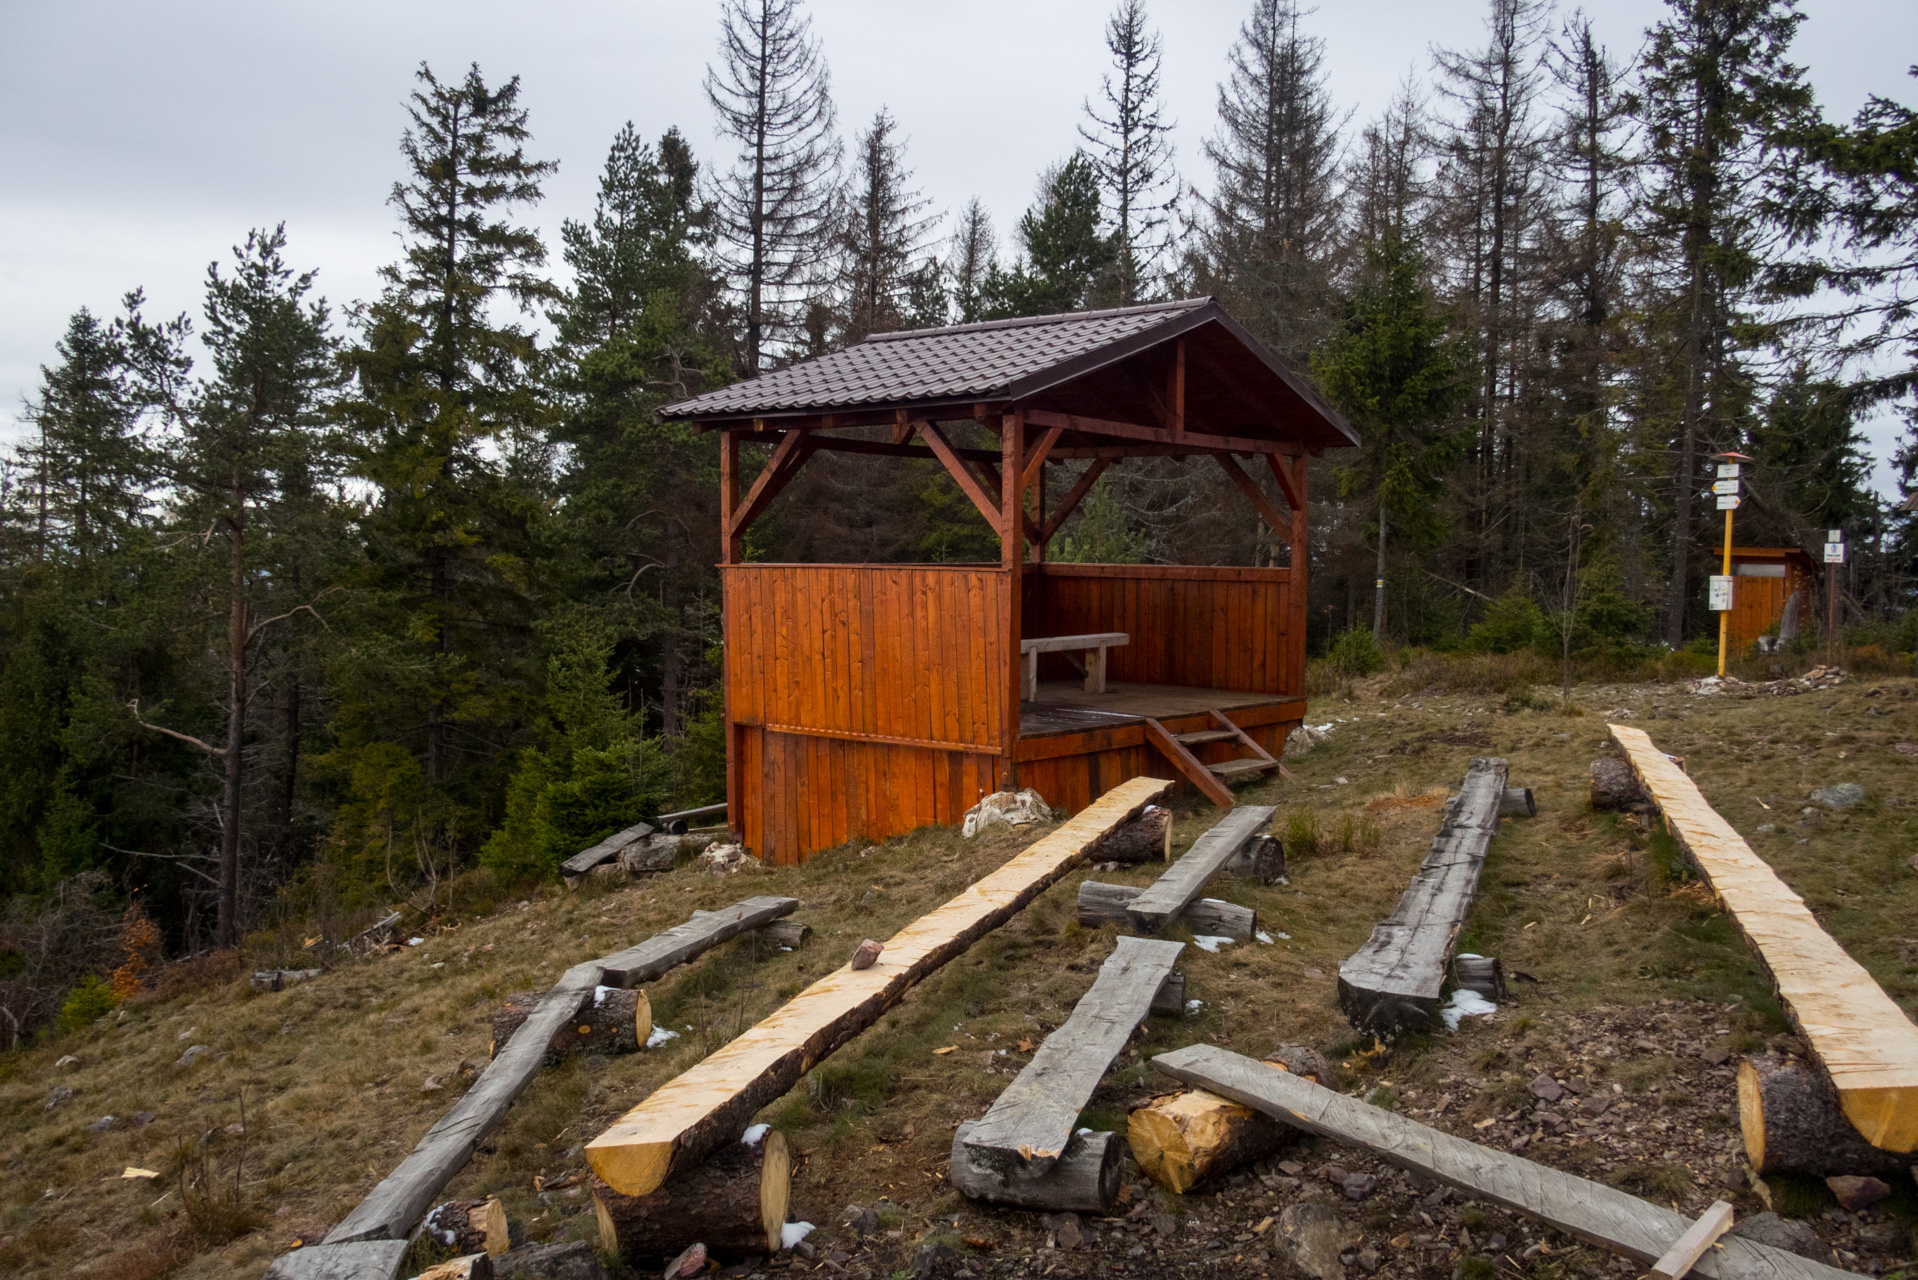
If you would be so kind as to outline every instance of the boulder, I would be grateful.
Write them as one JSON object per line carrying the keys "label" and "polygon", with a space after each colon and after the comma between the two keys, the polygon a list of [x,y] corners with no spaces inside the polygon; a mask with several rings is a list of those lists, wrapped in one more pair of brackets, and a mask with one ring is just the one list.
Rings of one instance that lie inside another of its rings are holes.
{"label": "boulder", "polygon": [[989,827],[1002,824],[1021,825],[1052,820],[1051,809],[1037,791],[1028,788],[1019,792],[1001,791],[989,794],[965,814],[962,831],[964,837],[971,838]]}
{"label": "boulder", "polygon": [[1809,798],[1813,803],[1832,810],[1848,809],[1862,803],[1865,798],[1864,787],[1855,783],[1841,783],[1816,789],[1811,792]]}
{"label": "boulder", "polygon": [[1782,1218],[1774,1212],[1762,1212],[1742,1220],[1728,1233],[1830,1265],[1837,1265],[1831,1250],[1810,1226],[1800,1221]]}
{"label": "boulder", "polygon": [[1876,1177],[1848,1175],[1829,1177],[1825,1180],[1841,1207],[1849,1211],[1857,1212],[1868,1208],[1889,1196],[1891,1192],[1890,1186]]}
{"label": "boulder", "polygon": [[1288,1206],[1281,1214],[1274,1238],[1275,1250],[1295,1274],[1308,1280],[1343,1280],[1345,1270],[1341,1255],[1347,1245],[1349,1232],[1334,1209],[1322,1203],[1308,1201]]}

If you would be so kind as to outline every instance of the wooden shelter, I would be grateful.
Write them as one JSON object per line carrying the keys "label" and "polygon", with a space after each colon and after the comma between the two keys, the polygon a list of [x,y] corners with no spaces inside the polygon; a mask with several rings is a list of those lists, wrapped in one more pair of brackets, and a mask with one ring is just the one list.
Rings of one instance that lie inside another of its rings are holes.
{"label": "wooden shelter", "polygon": [[[667,407],[661,415],[720,431],[723,607],[729,822],[757,856],[788,864],[857,836],[882,839],[930,823],[956,823],[986,792],[1027,786],[1074,813],[1123,780],[1170,769],[1224,807],[1232,803],[1226,781],[1273,771],[1286,734],[1304,717],[1307,458],[1358,439],[1344,421],[1209,298],[877,335],[855,346]],[[998,564],[791,564],[742,561],[744,532],[811,457],[841,453],[936,459],[1001,539]],[[1047,559],[1047,546],[1102,473],[1127,458],[1212,458],[1290,550],[1287,568],[1061,563]],[[950,424],[971,420],[999,442],[996,449],[957,447]],[[740,463],[743,445],[765,446],[770,455],[748,485]],[[1270,471],[1288,510],[1273,506],[1247,469]]]}
{"label": "wooden shelter", "polygon": [[1784,628],[1793,597],[1797,597],[1797,615],[1789,628],[1793,632],[1812,623],[1816,617],[1815,589],[1818,581],[1818,568],[1810,556],[1797,548],[1733,547],[1731,556],[1734,594],[1728,629],[1728,645],[1732,652],[1742,652],[1776,625]]}

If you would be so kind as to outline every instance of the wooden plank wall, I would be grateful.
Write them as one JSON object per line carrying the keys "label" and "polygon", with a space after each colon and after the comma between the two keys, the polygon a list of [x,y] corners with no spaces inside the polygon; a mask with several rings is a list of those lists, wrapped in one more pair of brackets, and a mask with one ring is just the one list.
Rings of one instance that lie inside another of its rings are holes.
{"label": "wooden plank wall", "polygon": [[[1737,576],[1734,581],[1734,605],[1728,627],[1728,649],[1735,655],[1741,653],[1782,618],[1791,583],[1790,578],[1767,578],[1752,576]],[[1801,597],[1800,610],[1800,630],[1808,630],[1814,619],[1811,603]]]}
{"label": "wooden plank wall", "polygon": [[[1024,634],[1030,637],[1123,630],[1131,643],[1110,651],[1108,677],[1119,682],[1161,684],[1303,696],[1305,659],[1303,637],[1295,634],[1289,568],[1067,564],[1027,565],[1023,602]],[[1068,678],[1074,673],[1061,656],[1042,657],[1041,678]]]}
{"label": "wooden plank wall", "polygon": [[750,564],[724,567],[727,690],[741,813],[735,818],[750,851],[784,864],[856,837],[885,838],[934,822],[955,824],[980,796],[996,788],[996,774],[1007,747],[1001,740],[1010,660],[1001,571],[995,566],[875,566]]}

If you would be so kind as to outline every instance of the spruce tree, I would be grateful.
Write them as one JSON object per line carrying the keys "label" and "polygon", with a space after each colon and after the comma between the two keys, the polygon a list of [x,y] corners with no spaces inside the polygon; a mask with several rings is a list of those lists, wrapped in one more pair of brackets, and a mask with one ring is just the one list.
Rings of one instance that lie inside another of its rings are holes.
{"label": "spruce tree", "polygon": [[882,106],[855,144],[850,178],[842,195],[835,238],[842,344],[862,342],[870,333],[894,330],[929,320],[934,298],[927,295],[929,285],[936,290],[939,269],[926,250],[937,218],[923,216],[931,202],[911,186],[912,175],[906,164],[903,143],[891,114]]}
{"label": "spruce tree", "polygon": [[974,196],[960,213],[950,244],[948,256],[953,284],[953,300],[960,323],[972,323],[981,319],[984,313],[986,281],[997,264],[997,237],[990,215],[979,198]]}
{"label": "spruce tree", "polygon": [[1080,135],[1089,145],[1088,159],[1102,190],[1114,251],[1115,295],[1119,306],[1139,302],[1151,285],[1168,246],[1171,218],[1179,193],[1168,134],[1174,126],[1163,118],[1160,97],[1161,39],[1147,28],[1144,0],[1121,0],[1105,28],[1105,42],[1115,70],[1102,81],[1099,105],[1086,101],[1083,109],[1092,126],[1080,125]]}
{"label": "spruce tree", "polygon": [[1098,292],[1117,264],[1118,251],[1115,239],[1100,229],[1100,185],[1094,164],[1082,153],[1078,153],[1041,177],[1037,203],[1023,214],[1015,230],[1022,255],[1010,268],[989,267],[983,291],[983,314],[988,318],[1050,314],[1082,309],[1098,301]]}
{"label": "spruce tree", "polygon": [[803,330],[809,307],[821,292],[840,155],[827,67],[798,0],[726,0],[721,15],[721,62],[706,69],[705,92],[718,117],[721,135],[737,145],[733,166],[716,187],[714,227],[719,248],[739,301],[745,335],[740,372],[751,377]]}

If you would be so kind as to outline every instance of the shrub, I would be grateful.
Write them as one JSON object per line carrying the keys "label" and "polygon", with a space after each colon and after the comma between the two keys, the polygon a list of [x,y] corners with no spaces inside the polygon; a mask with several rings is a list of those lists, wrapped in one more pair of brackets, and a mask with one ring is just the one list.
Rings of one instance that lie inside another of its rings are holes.
{"label": "shrub", "polygon": [[1535,647],[1549,647],[1556,638],[1550,622],[1529,595],[1515,588],[1493,602],[1479,622],[1472,627],[1467,637],[1466,648],[1479,653],[1508,654]]}
{"label": "shrub", "polygon": [[83,978],[70,992],[62,1005],[59,1017],[59,1025],[62,1031],[75,1031],[91,1024],[112,1011],[118,1002],[110,982],[98,975],[90,974]]}
{"label": "shrub", "polygon": [[1345,679],[1352,679],[1373,674],[1385,668],[1385,658],[1369,628],[1355,626],[1337,637],[1329,650],[1327,660],[1335,673]]}

